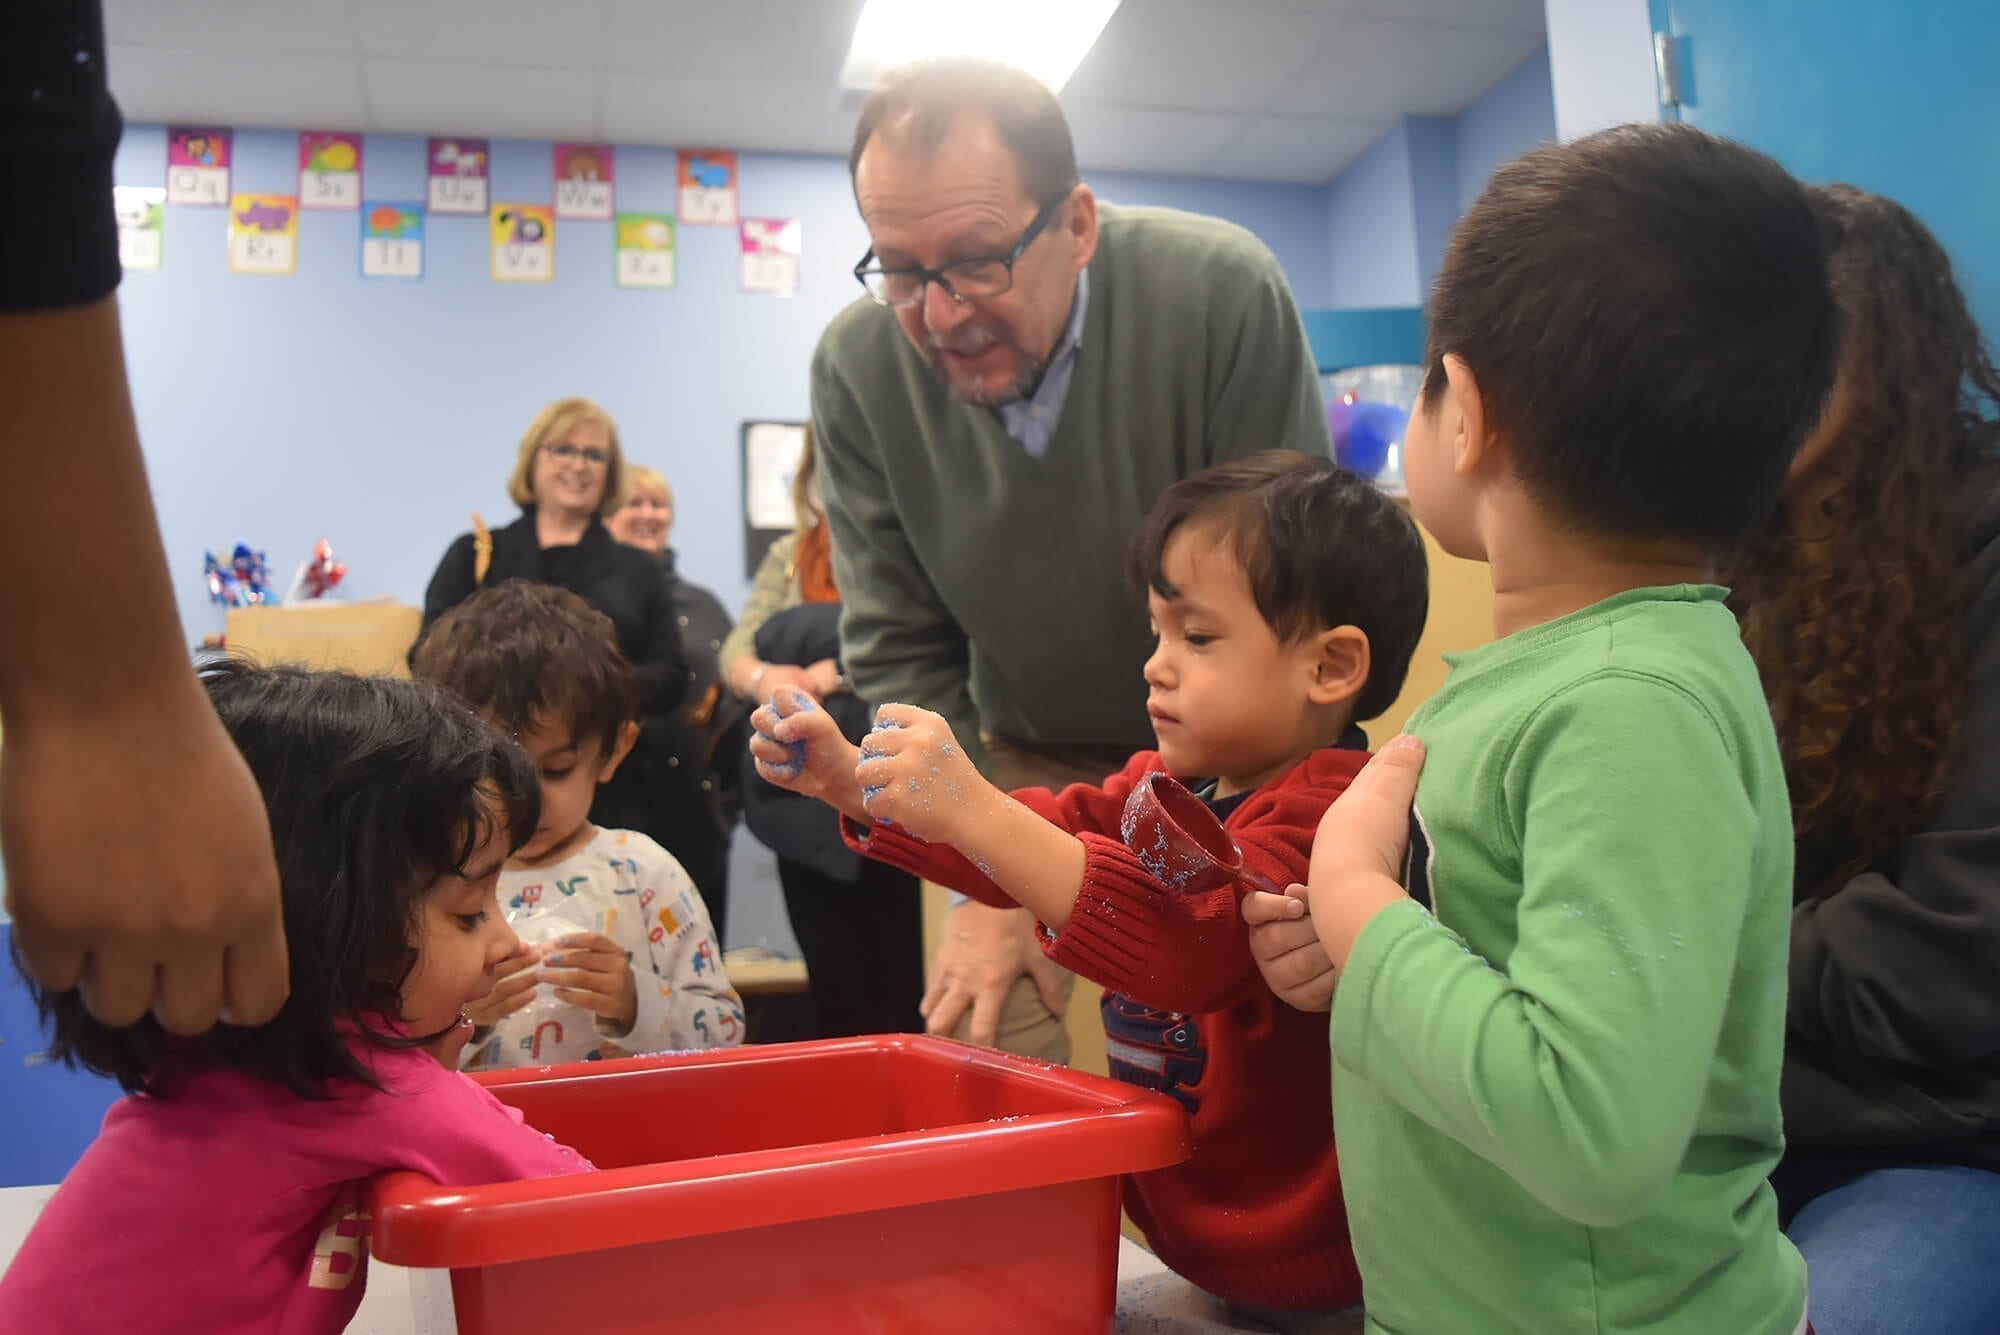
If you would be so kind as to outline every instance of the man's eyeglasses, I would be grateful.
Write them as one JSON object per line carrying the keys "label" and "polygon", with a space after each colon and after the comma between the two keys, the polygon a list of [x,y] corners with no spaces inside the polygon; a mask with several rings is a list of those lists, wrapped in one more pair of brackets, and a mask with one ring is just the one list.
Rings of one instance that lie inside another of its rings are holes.
{"label": "man's eyeglasses", "polygon": [[607,451],[593,447],[579,448],[566,442],[543,446],[550,457],[560,463],[566,464],[580,460],[593,467],[603,467],[608,463],[609,455]]}
{"label": "man's eyeglasses", "polygon": [[1067,191],[1043,206],[1007,254],[965,259],[935,269],[916,266],[886,268],[876,264],[872,247],[856,265],[853,274],[878,304],[902,308],[920,303],[929,284],[935,282],[957,301],[999,296],[1012,288],[1014,266],[1032,243],[1048,227],[1072,192]]}

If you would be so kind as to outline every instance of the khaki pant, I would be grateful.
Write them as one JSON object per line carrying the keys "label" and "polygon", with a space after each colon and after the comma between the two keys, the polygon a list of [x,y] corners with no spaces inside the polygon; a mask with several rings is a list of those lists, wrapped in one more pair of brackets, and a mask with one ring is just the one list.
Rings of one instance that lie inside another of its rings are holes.
{"label": "khaki pant", "polygon": [[[1123,768],[1130,754],[1094,748],[1030,748],[1014,742],[985,735],[990,761],[987,776],[1005,791],[1037,786],[1058,790],[1074,782],[1101,785],[1108,776]],[[1045,1006],[1039,988],[1025,975],[1015,980],[1004,1001],[998,1024],[997,1047],[1003,1051],[1060,1064],[1069,1064],[1072,1054],[1071,1036],[1063,1018]],[[969,1042],[970,1011],[954,1030],[953,1037]],[[1074,975],[1065,975],[1062,990],[1066,1000],[1074,990]],[[1026,923],[1027,910],[1016,911]]]}

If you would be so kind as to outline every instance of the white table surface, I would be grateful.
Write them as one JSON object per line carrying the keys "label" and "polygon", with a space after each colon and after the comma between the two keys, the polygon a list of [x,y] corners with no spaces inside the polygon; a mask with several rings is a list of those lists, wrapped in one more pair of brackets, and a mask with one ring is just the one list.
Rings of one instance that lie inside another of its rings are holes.
{"label": "white table surface", "polygon": [[[1240,1332],[1264,1332],[1267,1326],[1228,1322],[1218,1303],[1167,1270],[1157,1258],[1130,1239],[1121,1237],[1119,1257],[1119,1297],[1113,1331],[1118,1335],[1236,1335]],[[347,1335],[453,1335],[449,1290],[442,1272],[409,1270],[371,1260],[365,1297]],[[55,1188],[53,1186],[0,1188],[0,1269],[10,1262]]]}

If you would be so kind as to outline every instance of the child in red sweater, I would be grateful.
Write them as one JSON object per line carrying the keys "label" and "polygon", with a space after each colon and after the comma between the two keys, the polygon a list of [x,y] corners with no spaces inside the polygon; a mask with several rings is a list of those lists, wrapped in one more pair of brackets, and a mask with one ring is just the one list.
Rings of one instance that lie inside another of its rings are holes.
{"label": "child in red sweater", "polygon": [[993,904],[1033,910],[1049,957],[1104,987],[1103,1013],[1113,1074],[1176,1098],[1190,1113],[1195,1151],[1188,1163],[1132,1180],[1126,1206],[1164,1262],[1203,1289],[1281,1325],[1361,1300],[1347,1232],[1326,1096],[1331,1076],[1325,1022],[1281,1003],[1261,980],[1237,912],[1243,886],[1194,893],[1168,883],[1119,837],[1125,800],[1146,774],[1162,769],[1187,782],[1222,820],[1252,871],[1281,886],[1303,878],[1319,817],[1368,758],[1356,721],[1377,716],[1397,697],[1428,609],[1425,551],[1408,515],[1373,485],[1323,459],[1273,452],[1208,469],[1167,490],[1134,542],[1134,575],[1146,590],[1159,644],[1145,671],[1159,751],[1140,753],[1101,786],[1001,793],[975,772],[942,717],[888,704],[859,751],[805,697],[785,692],[755,713],[752,751],[770,781],[819,797],[842,812],[847,836],[860,851]]}

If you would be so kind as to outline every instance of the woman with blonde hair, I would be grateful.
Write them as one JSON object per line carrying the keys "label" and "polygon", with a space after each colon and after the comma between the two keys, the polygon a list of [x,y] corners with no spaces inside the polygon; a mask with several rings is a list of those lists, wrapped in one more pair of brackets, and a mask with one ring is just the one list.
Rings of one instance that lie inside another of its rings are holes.
{"label": "woman with blonde hair", "polygon": [[[614,540],[604,521],[623,506],[626,470],[615,422],[603,408],[585,398],[562,398],[538,413],[522,438],[507,490],[522,512],[518,520],[489,532],[476,514],[474,531],[460,535],[448,548],[427,588],[422,630],[482,587],[517,578],[552,584],[578,594],[612,621],[621,651],[632,666],[639,688],[641,719],[670,712],[687,696],[689,677],[667,577],[656,559]],[[643,735],[611,781],[600,786],[590,817],[598,825],[639,830],[665,844],[670,823],[657,797],[656,760]]]}

